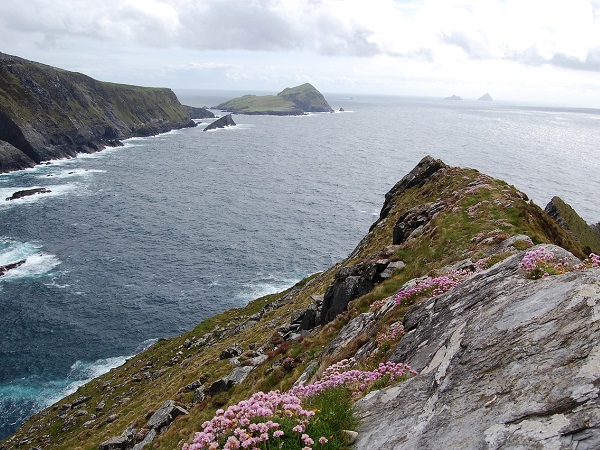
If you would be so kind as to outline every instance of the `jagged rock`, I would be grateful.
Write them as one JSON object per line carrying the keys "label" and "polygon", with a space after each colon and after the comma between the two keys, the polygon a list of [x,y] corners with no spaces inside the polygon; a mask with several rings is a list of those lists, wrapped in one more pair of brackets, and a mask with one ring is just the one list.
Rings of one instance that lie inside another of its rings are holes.
{"label": "jagged rock", "polygon": [[[362,422],[355,448],[371,450],[429,448],[600,448],[599,388],[600,332],[598,325],[600,306],[600,268],[571,272],[538,280],[528,280],[518,266],[522,258],[521,252],[474,276],[448,292],[415,305],[405,316],[404,327],[408,331],[394,351],[391,360],[408,364],[421,373],[407,381],[371,393],[354,405]],[[564,250],[558,257],[567,256],[575,262],[575,257]]]}
{"label": "jagged rock", "polygon": [[317,323],[317,310],[315,306],[311,306],[307,308],[296,312],[292,314],[291,319],[291,325],[299,325],[299,330],[310,330],[316,327]]}
{"label": "jagged rock", "polygon": [[205,400],[206,392],[206,388],[203,386],[199,386],[201,387],[196,388],[194,392],[194,396],[192,400],[192,404],[202,403],[201,402]]}
{"label": "jagged rock", "polygon": [[406,264],[402,261],[394,261],[392,262],[391,262],[387,265],[385,270],[380,274],[380,277],[384,279],[390,278],[396,270],[401,270],[405,268]]}
{"label": "jagged rock", "polygon": [[160,408],[151,416],[146,425],[147,428],[151,429],[155,429],[160,432],[163,428],[169,425],[177,416],[181,415],[185,415],[190,414],[186,410],[178,406],[176,406],[174,400],[168,400],[162,404]]}
{"label": "jagged rock", "polygon": [[10,201],[33,195],[39,194],[50,193],[51,191],[50,189],[42,187],[43,188],[36,188],[21,190],[14,193],[9,197],[6,198],[6,201]]}
{"label": "jagged rock", "polygon": [[402,243],[411,237],[417,234],[419,230],[422,230],[424,226],[430,222],[437,212],[443,209],[445,205],[443,202],[438,201],[421,205],[411,209],[400,216],[393,230],[393,244],[397,245]]}
{"label": "jagged rock", "polygon": [[191,119],[195,119],[198,120],[208,118],[215,118],[215,116],[212,112],[205,108],[199,107],[195,107],[184,105],[183,106],[187,110],[189,114]]}
{"label": "jagged rock", "polygon": [[10,270],[17,268],[24,264],[27,260],[21,260],[14,263],[7,264],[2,266],[0,266],[0,276],[4,275],[4,274]]}
{"label": "jagged rock", "polygon": [[127,448],[129,442],[126,436],[116,436],[109,439],[103,442],[99,446],[99,450],[123,450]]}
{"label": "jagged rock", "polygon": [[202,382],[200,380],[196,380],[181,388],[181,390],[179,391],[186,392],[190,392],[195,390],[201,386],[202,386]]}
{"label": "jagged rock", "polygon": [[231,346],[230,346],[221,352],[220,356],[218,357],[221,359],[226,359],[234,357],[239,356],[243,353],[243,349],[239,344],[235,344]]}
{"label": "jagged rock", "polygon": [[334,283],[328,287],[324,295],[323,301],[320,314],[319,322],[322,326],[333,320],[337,315],[346,310],[349,302],[371,291],[376,284],[381,280],[380,275],[385,269],[387,265],[387,260],[375,260],[340,269],[336,276]]}
{"label": "jagged rock", "polygon": [[231,371],[229,375],[216,381],[212,383],[208,390],[209,394],[211,395],[228,390],[236,384],[238,384],[245,380],[249,374],[254,368],[253,366],[241,366],[235,368]]}
{"label": "jagged rock", "polygon": [[105,408],[105,403],[106,402],[102,401],[98,403],[95,409],[97,410],[95,411],[100,411]]}
{"label": "jagged rock", "polygon": [[231,114],[227,114],[213,122],[209,125],[205,127],[203,131],[207,131],[231,126],[235,126],[236,124],[233,120]]}
{"label": "jagged rock", "polygon": [[88,401],[93,397],[90,396],[80,396],[72,402],[71,408],[75,408],[77,406],[87,402]]}
{"label": "jagged rock", "polygon": [[441,160],[437,160],[430,156],[426,156],[385,195],[385,200],[378,220],[371,226],[371,230],[381,221],[386,218],[393,206],[395,199],[399,197],[402,193],[411,188],[417,186],[421,186],[429,180],[435,172],[447,166]]}
{"label": "jagged rock", "polygon": [[109,416],[108,416],[106,420],[107,423],[111,423],[118,419],[118,414],[113,414]]}
{"label": "jagged rock", "polygon": [[463,99],[459,96],[453,94],[452,96],[444,98],[444,100],[459,101]]}
{"label": "jagged rock", "polygon": [[157,435],[157,433],[156,429],[151,429],[146,435],[141,442],[140,442],[133,446],[132,450],[142,450],[147,447],[151,445]]}

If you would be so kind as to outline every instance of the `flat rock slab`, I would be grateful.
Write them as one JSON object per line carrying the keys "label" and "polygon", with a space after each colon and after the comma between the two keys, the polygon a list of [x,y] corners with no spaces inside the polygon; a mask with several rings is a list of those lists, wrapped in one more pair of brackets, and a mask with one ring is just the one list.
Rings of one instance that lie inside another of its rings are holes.
{"label": "flat rock slab", "polygon": [[362,420],[355,449],[381,450],[458,448],[463,449],[535,448],[544,449],[600,449],[600,407],[598,382],[600,378],[600,267],[530,281],[519,268],[521,255],[516,255],[468,280],[448,293],[428,300],[412,308],[405,318],[404,325],[407,332],[390,359],[408,364],[421,373],[408,381],[371,393],[355,405]]}

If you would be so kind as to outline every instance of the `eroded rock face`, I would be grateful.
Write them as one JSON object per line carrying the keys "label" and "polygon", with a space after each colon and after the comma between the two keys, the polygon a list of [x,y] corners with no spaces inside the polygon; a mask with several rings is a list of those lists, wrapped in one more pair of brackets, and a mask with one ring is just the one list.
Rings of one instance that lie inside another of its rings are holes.
{"label": "eroded rock face", "polygon": [[356,408],[363,420],[355,448],[374,450],[429,448],[491,449],[506,448],[600,448],[600,409],[598,380],[600,376],[600,268],[572,272],[539,280],[528,280],[518,266],[522,255],[515,255],[448,292],[416,306],[405,316],[404,327],[408,331],[393,354],[393,361],[407,363],[421,373],[406,382],[372,393],[357,403]]}

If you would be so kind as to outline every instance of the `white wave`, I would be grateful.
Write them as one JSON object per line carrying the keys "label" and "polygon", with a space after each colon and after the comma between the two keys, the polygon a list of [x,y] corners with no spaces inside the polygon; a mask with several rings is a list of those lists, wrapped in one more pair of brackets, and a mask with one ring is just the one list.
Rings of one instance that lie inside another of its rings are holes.
{"label": "white wave", "polygon": [[81,168],[77,169],[68,169],[64,170],[59,173],[55,174],[50,174],[40,175],[37,177],[45,179],[51,178],[56,179],[63,179],[67,178],[87,176],[91,175],[95,173],[106,173],[106,170],[94,169],[86,169]]}
{"label": "white wave", "polygon": [[273,280],[248,283],[243,284],[243,290],[235,295],[235,299],[241,302],[247,302],[267,295],[281,292],[289,288],[299,281],[300,281],[300,278],[294,279],[277,279],[273,276]]}
{"label": "white wave", "polygon": [[40,251],[41,246],[32,242],[22,243],[3,238],[0,242],[0,267],[25,260],[25,262],[19,266],[6,272],[0,279],[0,281],[5,281],[42,276],[50,272],[62,262],[54,255],[45,253]]}
{"label": "white wave", "polygon": [[[21,413],[23,421],[30,415],[59,401],[93,379],[102,375],[112,369],[121,365],[135,354],[127,356],[119,356],[99,359],[92,362],[78,360],[71,366],[66,378],[42,381],[36,376],[21,379],[6,383],[0,384],[0,412],[5,407],[8,413],[13,413],[22,407],[23,402],[30,404],[31,411],[22,410]],[[158,340],[150,339],[141,343],[136,350],[136,354],[144,350]]]}

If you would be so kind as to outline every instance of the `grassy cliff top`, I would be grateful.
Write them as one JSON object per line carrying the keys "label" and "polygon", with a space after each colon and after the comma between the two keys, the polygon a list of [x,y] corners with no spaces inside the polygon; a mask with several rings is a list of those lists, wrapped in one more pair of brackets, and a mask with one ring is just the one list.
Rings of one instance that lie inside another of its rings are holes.
{"label": "grassy cliff top", "polygon": [[[175,449],[191,439],[202,423],[212,417],[216,410],[249,397],[253,392],[289,389],[303,372],[314,379],[330,364],[355,355],[356,351],[403,318],[411,303],[394,308],[380,318],[376,329],[332,349],[327,347],[350,320],[369,310],[369,306],[394,294],[408,281],[418,277],[443,273],[445,267],[466,261],[483,269],[528,246],[521,240],[506,248],[499,248],[510,236],[527,235],[535,243],[548,242],[558,244],[583,257],[584,248],[542,210],[514,187],[472,169],[450,167],[426,157],[416,169],[437,163],[435,171],[414,170],[389,192],[380,218],[350,256],[322,273],[312,275],[286,291],[257,299],[245,306],[227,311],[205,320],[192,330],[180,336],[161,340],[127,362],[81,387],[73,394],[34,416],[15,435],[0,443],[0,449],[18,449],[20,441],[44,449],[67,449],[94,450],[111,436],[118,436],[129,426],[141,429],[151,413],[170,398],[190,412],[178,417],[152,444],[152,449]],[[405,262],[405,269],[398,269],[368,292],[351,301],[347,309],[325,325],[317,326],[302,336],[285,340],[280,330],[290,324],[296,314],[315,303],[315,298],[324,294],[340,274],[361,267],[379,264],[384,260]],[[222,350],[238,344],[243,350],[236,362],[239,368],[250,365],[258,353],[263,356],[245,380],[230,389],[194,400],[193,383],[209,386],[232,371],[232,359],[221,359]],[[363,367],[370,368],[387,359],[391,348],[377,347],[366,360]],[[416,220],[414,228],[404,235],[398,230],[411,223],[412,217]],[[428,222],[418,222],[425,214]],[[85,402],[73,407],[83,397]]]}

